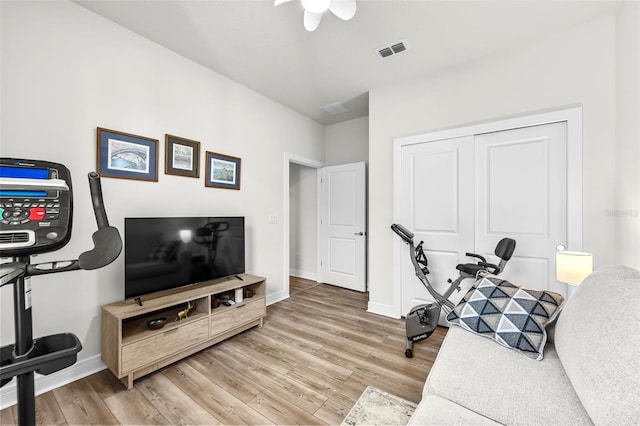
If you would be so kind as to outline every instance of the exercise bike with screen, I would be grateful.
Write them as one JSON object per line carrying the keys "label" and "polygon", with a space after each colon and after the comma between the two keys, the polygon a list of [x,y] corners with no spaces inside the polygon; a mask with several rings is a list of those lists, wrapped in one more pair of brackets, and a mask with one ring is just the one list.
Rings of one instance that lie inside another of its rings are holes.
{"label": "exercise bike with screen", "polygon": [[100,176],[95,172],[89,172],[88,177],[94,213],[98,229],[93,235],[94,248],[79,255],[78,259],[31,264],[31,256],[60,249],[70,241],[73,213],[73,198],[70,172],[64,165],[46,161],[8,158],[0,158],[0,256],[4,263],[0,264],[0,287],[9,284],[13,284],[15,344],[0,347],[0,388],[16,377],[18,423],[22,425],[32,425],[36,423],[35,412],[34,373],[48,375],[73,365],[82,346],[78,338],[73,333],[63,333],[33,338],[31,287],[29,277],[78,270],[93,270],[108,265],[118,257],[123,246],[117,228],[109,226],[103,203]]}
{"label": "exercise bike with screen", "polygon": [[414,243],[414,234],[402,225],[394,223],[391,228],[409,247],[409,252],[416,275],[433,298],[434,302],[418,305],[410,309],[405,318],[406,333],[407,339],[405,357],[413,358],[413,344],[426,339],[431,336],[437,327],[440,316],[441,310],[447,314],[454,309],[454,304],[449,299],[453,292],[461,289],[460,285],[465,279],[476,278],[479,274],[486,273],[497,275],[501,273],[512,256],[517,242],[510,238],[504,238],[499,241],[495,249],[494,253],[501,261],[497,264],[488,263],[485,257],[478,254],[466,252],[466,256],[478,259],[477,263],[458,264],[456,268],[460,273],[455,280],[448,279],[449,286],[443,294],[438,293],[426,277],[429,273],[428,261],[423,248],[423,241],[419,242],[417,247]]}

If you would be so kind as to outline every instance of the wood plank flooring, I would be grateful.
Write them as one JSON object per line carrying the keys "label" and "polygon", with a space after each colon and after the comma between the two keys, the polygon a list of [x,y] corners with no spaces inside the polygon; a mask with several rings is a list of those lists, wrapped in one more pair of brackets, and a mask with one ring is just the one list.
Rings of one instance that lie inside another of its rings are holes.
{"label": "wood plank flooring", "polygon": [[[289,299],[269,306],[264,327],[250,330],[136,381],[133,389],[128,391],[107,369],[103,371],[36,397],[37,422],[44,425],[117,424],[127,425],[196,424],[212,425],[221,424],[340,424],[368,384],[414,402],[419,402],[423,385],[447,330],[440,327],[430,338],[414,346],[414,359],[404,358],[405,338],[404,322],[365,312],[369,295],[292,277]],[[0,425],[16,424],[17,410],[14,406],[0,411]]]}

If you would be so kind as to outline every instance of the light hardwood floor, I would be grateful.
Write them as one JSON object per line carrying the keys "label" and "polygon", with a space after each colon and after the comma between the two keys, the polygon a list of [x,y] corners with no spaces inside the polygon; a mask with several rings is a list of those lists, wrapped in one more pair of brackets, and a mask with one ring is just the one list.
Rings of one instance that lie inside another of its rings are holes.
{"label": "light hardwood floor", "polygon": [[[414,402],[419,401],[423,384],[447,330],[440,328],[427,340],[415,345],[413,359],[404,358],[405,340],[404,322],[365,312],[369,295],[292,277],[289,299],[269,306],[264,327],[250,330],[136,381],[133,389],[128,392],[108,369],[36,397],[37,424],[129,424],[207,424],[340,424],[367,384]],[[16,424],[17,410],[14,406],[0,411],[0,425]]]}

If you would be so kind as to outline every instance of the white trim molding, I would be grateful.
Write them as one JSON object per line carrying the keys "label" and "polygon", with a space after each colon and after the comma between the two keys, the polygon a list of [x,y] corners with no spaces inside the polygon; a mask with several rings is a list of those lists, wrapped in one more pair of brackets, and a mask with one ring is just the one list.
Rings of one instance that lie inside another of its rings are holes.
{"label": "white trim molding", "polygon": [[270,305],[279,302],[288,298],[289,298],[289,292],[288,287],[287,285],[286,289],[278,292],[272,293],[266,296],[266,305]]}
{"label": "white trim molding", "polygon": [[290,269],[290,276],[292,276],[313,281],[318,281],[318,276],[316,272],[307,272],[295,269]]}
{"label": "white trim molding", "polygon": [[384,304],[368,301],[368,307],[367,312],[380,315],[397,319],[401,318],[401,315],[397,314],[400,310],[394,305],[396,304],[390,305]]}

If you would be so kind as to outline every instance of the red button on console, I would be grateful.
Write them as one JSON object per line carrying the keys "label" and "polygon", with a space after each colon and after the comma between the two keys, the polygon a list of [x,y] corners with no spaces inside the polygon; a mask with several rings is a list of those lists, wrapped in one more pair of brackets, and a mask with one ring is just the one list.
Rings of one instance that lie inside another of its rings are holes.
{"label": "red button on console", "polygon": [[45,208],[42,208],[39,207],[35,208],[31,208],[30,211],[29,219],[33,221],[40,221],[44,219],[46,213]]}

